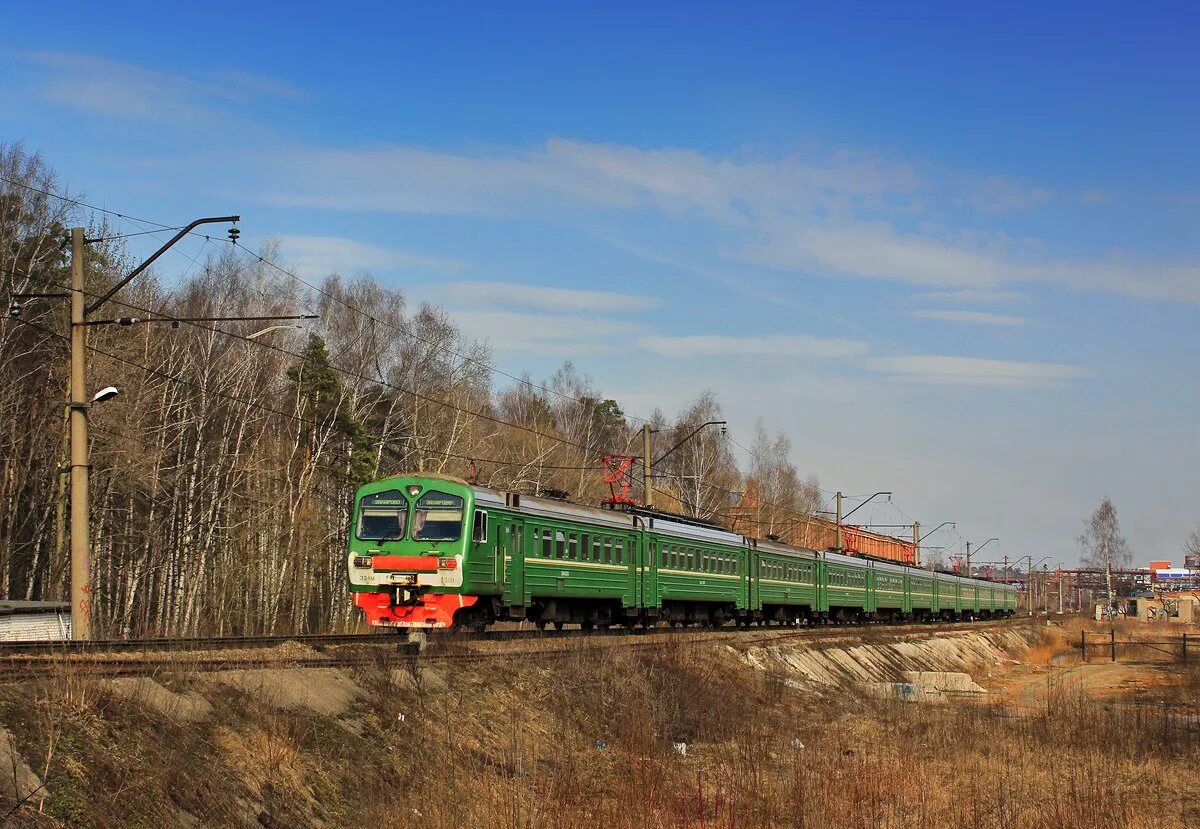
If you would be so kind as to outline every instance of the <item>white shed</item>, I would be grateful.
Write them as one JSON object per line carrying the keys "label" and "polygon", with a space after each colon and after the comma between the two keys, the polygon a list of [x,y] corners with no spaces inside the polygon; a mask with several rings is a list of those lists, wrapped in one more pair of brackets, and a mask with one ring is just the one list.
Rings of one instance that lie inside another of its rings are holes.
{"label": "white shed", "polygon": [[25,641],[70,640],[71,634],[70,604],[66,602],[18,601],[0,600],[0,641]]}

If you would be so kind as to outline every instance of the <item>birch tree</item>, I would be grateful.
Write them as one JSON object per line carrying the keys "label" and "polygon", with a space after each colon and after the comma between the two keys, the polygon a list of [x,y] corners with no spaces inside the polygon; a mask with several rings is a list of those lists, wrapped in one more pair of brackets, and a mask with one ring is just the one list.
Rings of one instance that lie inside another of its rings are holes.
{"label": "birch tree", "polygon": [[1105,574],[1109,614],[1115,614],[1116,606],[1112,570],[1117,569],[1128,569],[1133,557],[1121,532],[1116,509],[1110,499],[1105,497],[1087,521],[1084,531],[1078,538],[1081,549],[1081,563],[1084,567],[1103,570]]}

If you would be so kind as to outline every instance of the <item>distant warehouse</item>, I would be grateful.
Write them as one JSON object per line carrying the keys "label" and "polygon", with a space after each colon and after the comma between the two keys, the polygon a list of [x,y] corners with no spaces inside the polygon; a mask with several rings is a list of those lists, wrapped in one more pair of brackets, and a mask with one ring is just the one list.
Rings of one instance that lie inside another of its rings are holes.
{"label": "distant warehouse", "polygon": [[0,600],[0,641],[59,640],[69,640],[71,636],[70,605],[66,602],[16,601]]}

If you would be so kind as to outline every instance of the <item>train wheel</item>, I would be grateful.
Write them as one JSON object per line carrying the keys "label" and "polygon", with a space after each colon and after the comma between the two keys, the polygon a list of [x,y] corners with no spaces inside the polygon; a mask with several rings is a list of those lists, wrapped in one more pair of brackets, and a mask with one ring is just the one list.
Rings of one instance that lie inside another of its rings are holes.
{"label": "train wheel", "polygon": [[565,626],[565,622],[559,621],[555,621],[554,626],[556,631],[562,631]]}

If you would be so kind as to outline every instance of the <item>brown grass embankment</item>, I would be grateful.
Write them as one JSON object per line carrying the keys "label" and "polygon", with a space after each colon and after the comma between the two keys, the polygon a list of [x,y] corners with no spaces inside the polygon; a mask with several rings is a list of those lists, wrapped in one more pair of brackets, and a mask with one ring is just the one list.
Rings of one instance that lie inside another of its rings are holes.
{"label": "brown grass embankment", "polygon": [[39,816],[33,803],[9,817],[29,825],[180,826],[193,817],[206,826],[343,825],[489,827],[815,827],[909,829],[914,826],[1013,829],[1196,825],[1200,808],[1186,791],[1200,770],[1195,754],[1196,724],[1170,710],[1096,704],[1060,688],[1036,709],[1022,711],[986,705],[923,705],[862,698],[851,690],[815,696],[787,675],[753,670],[729,647],[678,642],[640,651],[572,649],[548,661],[485,660],[396,668],[383,662],[353,674],[364,694],[341,712],[282,705],[267,687],[253,692],[200,674],[163,674],[157,681],[169,691],[203,694],[213,707],[206,719],[184,721],[116,692],[106,683],[76,676],[3,688],[0,717],[49,791]]}

